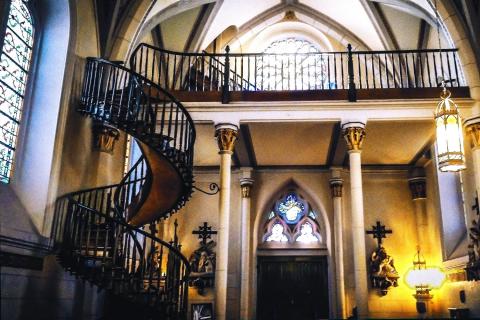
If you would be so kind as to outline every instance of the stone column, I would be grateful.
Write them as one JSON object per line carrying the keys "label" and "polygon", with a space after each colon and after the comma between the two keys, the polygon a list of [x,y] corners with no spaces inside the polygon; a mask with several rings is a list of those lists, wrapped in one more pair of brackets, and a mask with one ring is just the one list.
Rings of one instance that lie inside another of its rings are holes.
{"label": "stone column", "polygon": [[363,201],[362,178],[361,165],[361,150],[362,144],[365,138],[365,124],[360,122],[349,122],[342,124],[343,134],[348,146],[350,169],[351,205],[352,230],[354,263],[355,289],[355,298],[358,318],[366,318],[368,315],[368,293],[367,272],[366,259],[365,236],[364,220]]}
{"label": "stone column", "polygon": [[466,134],[468,138],[472,150],[473,166],[473,173],[475,177],[475,180],[477,195],[480,196],[480,115],[478,115],[465,120],[465,124]]}
{"label": "stone column", "polygon": [[424,253],[428,253],[429,251],[428,234],[427,236],[428,228],[427,230],[426,196],[426,177],[423,175],[413,175],[408,181],[413,203],[414,203],[417,228],[417,244]]}
{"label": "stone column", "polygon": [[240,312],[240,319],[250,319],[250,276],[251,272],[250,267],[250,240],[251,236],[250,229],[251,203],[251,198],[250,194],[253,183],[252,175],[252,171],[251,167],[246,169],[242,170],[242,177],[240,180],[242,200],[241,203],[241,289]]}
{"label": "stone column", "polygon": [[332,172],[333,178],[330,179],[331,195],[333,199],[334,221],[335,252],[336,264],[336,278],[337,310],[337,318],[343,319],[347,318],[345,307],[345,298],[344,275],[343,250],[343,208],[342,201],[343,181],[340,177],[340,172],[336,170]]}
{"label": "stone column", "polygon": [[238,126],[231,124],[219,124],[215,126],[215,134],[219,148],[220,160],[220,180],[219,203],[219,214],[218,237],[217,255],[215,281],[215,299],[216,319],[220,320],[224,320],[226,316],[228,261],[229,224],[230,208],[231,171],[231,159],[238,133]]}

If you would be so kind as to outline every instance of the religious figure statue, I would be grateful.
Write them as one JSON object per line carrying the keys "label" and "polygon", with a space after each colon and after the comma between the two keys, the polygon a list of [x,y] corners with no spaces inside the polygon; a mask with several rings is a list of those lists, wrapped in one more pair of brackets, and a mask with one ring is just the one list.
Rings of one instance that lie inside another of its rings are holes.
{"label": "religious figure statue", "polygon": [[272,234],[267,237],[266,241],[271,242],[269,241],[280,242],[288,242],[288,238],[287,237],[284,233],[284,226],[280,223],[275,223],[272,227]]}
{"label": "religious figure statue", "polygon": [[189,285],[197,288],[199,294],[203,294],[205,287],[213,287],[214,283],[216,255],[213,251],[213,247],[217,244],[212,240],[207,243],[200,242],[200,248],[194,251],[191,256],[189,260],[191,268],[190,278]]}
{"label": "religious figure statue", "polygon": [[381,294],[386,296],[388,287],[394,286],[394,287],[398,286],[398,281],[399,275],[394,265],[394,261],[392,257],[388,255],[384,247],[380,245],[372,254],[370,260],[370,276],[372,287],[380,289]]}

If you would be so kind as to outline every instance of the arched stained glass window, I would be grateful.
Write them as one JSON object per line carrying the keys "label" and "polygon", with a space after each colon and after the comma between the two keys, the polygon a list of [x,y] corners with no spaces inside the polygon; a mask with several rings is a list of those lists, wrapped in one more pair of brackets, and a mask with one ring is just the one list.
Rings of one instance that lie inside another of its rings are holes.
{"label": "arched stained glass window", "polygon": [[334,88],[336,84],[328,82],[328,62],[334,58],[329,56],[329,54],[321,52],[320,48],[311,42],[306,40],[294,38],[286,38],[272,43],[265,49],[261,58],[257,61],[256,77],[257,81],[261,86],[260,90],[313,90]]}
{"label": "arched stained glass window", "polygon": [[32,58],[32,53],[34,38],[34,28],[32,16],[26,4],[28,1],[18,0],[13,0],[6,6],[9,6],[7,22],[4,30],[0,30],[1,34],[0,79],[0,181],[4,183],[8,183],[12,175],[14,157],[17,145],[18,132],[20,124],[26,89],[26,85]]}
{"label": "arched stained glass window", "polygon": [[319,244],[323,241],[320,232],[320,226],[318,222],[317,215],[308,202],[303,199],[297,192],[288,192],[281,197],[273,206],[272,210],[268,214],[267,221],[264,228],[263,242],[268,243],[281,243]]}

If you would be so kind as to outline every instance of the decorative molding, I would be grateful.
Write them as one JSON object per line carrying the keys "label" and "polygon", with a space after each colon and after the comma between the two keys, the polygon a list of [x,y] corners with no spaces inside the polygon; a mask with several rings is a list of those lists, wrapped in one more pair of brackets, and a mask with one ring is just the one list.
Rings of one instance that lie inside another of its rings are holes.
{"label": "decorative molding", "polygon": [[240,181],[242,196],[242,198],[250,198],[251,195],[250,195],[253,184],[253,179],[249,178],[242,178]]}
{"label": "decorative molding", "polygon": [[411,192],[412,200],[425,199],[426,199],[426,178],[424,177],[416,177],[408,180],[409,186]]}
{"label": "decorative molding", "polygon": [[[48,254],[52,253],[52,248],[48,245],[30,241],[25,240],[17,238],[0,235],[0,245],[2,246],[11,247],[34,251],[37,253]],[[46,242],[50,239],[44,238]]]}
{"label": "decorative molding", "polygon": [[0,265],[3,267],[8,267],[26,269],[37,270],[41,271],[43,268],[43,257],[39,257],[27,255],[12,253],[8,252],[0,251]]}
{"label": "decorative molding", "polygon": [[345,127],[343,130],[343,135],[347,143],[348,148],[349,152],[360,152],[362,147],[363,141],[365,140],[366,134],[364,127],[356,126],[348,126],[350,127]]}
{"label": "decorative molding", "polygon": [[233,154],[235,143],[238,137],[238,127],[231,125],[216,125],[215,137],[217,138],[217,143],[220,151],[218,152],[221,154]]}
{"label": "decorative molding", "polygon": [[470,143],[472,150],[473,150],[480,147],[480,116],[476,116],[478,117],[471,118],[466,120],[464,124],[465,126],[466,131],[466,135],[470,138]]}
{"label": "decorative molding", "polygon": [[343,191],[343,179],[339,178],[333,178],[328,181],[330,181],[331,195],[333,197],[342,197]]}
{"label": "decorative molding", "polygon": [[119,140],[120,133],[115,127],[99,122],[95,122],[92,127],[92,135],[93,149],[98,151],[107,153],[112,154],[114,149],[115,141]]}

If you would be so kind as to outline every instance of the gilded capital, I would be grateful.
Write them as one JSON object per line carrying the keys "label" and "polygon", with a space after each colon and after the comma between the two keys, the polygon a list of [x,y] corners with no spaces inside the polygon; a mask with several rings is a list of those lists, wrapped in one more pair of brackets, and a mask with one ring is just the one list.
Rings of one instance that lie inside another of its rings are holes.
{"label": "gilded capital", "polygon": [[221,154],[225,153],[232,154],[234,150],[234,146],[238,136],[238,128],[233,125],[216,125],[215,137],[217,138],[217,143],[220,151],[218,152]]}
{"label": "gilded capital", "polygon": [[470,141],[470,143],[472,150],[480,147],[480,117],[474,117],[476,118],[471,118],[466,120],[465,123],[466,134]]}
{"label": "gilded capital", "polygon": [[333,197],[342,197],[343,187],[343,180],[340,178],[333,178],[328,181],[330,181],[331,195]]}
{"label": "gilded capital", "polygon": [[343,135],[346,141],[349,151],[361,151],[362,144],[366,136],[366,133],[364,127],[360,126],[348,126],[343,128]]}
{"label": "gilded capital", "polygon": [[425,199],[426,199],[426,178],[424,177],[416,177],[408,180],[409,186],[411,192],[412,200]]}
{"label": "gilded capital", "polygon": [[250,195],[253,184],[253,179],[249,178],[242,178],[240,181],[241,186],[242,198],[250,198]]}

